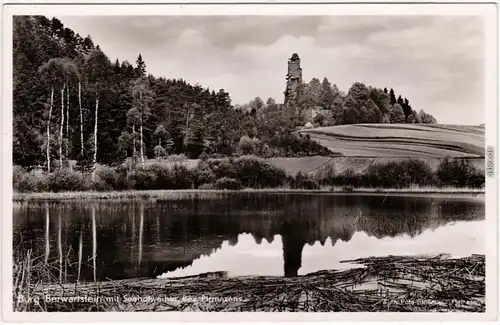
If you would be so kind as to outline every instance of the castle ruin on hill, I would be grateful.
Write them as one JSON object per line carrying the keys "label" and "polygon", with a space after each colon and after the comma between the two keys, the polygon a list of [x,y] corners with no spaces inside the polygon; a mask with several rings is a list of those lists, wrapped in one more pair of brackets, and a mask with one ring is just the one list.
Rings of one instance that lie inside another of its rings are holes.
{"label": "castle ruin on hill", "polygon": [[285,91],[285,95],[284,104],[295,103],[298,97],[299,88],[302,83],[302,70],[300,66],[300,59],[297,53],[293,53],[292,57],[288,61],[288,71],[286,77],[287,82]]}

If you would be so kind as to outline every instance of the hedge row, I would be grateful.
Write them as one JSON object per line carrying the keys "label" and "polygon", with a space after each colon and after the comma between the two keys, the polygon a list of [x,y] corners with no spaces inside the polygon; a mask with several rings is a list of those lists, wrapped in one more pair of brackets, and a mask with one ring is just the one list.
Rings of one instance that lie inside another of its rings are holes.
{"label": "hedge row", "polygon": [[484,174],[464,160],[456,159],[445,159],[434,173],[425,162],[418,160],[411,160],[372,165],[362,174],[357,174],[350,170],[337,174],[331,167],[320,171],[313,175],[300,173],[294,176],[286,175],[285,171],[270,164],[263,159],[252,156],[245,156],[235,159],[231,158],[202,160],[196,168],[190,169],[181,164],[174,164],[172,168],[159,165],[151,165],[143,168],[139,165],[123,165],[116,168],[104,167],[97,169],[94,180],[87,174],[65,168],[57,170],[50,174],[36,171],[27,172],[18,166],[14,168],[13,182],[14,190],[21,192],[37,192],[90,191],[176,189],[230,189],[253,188],[275,188],[284,187],[308,189],[317,189],[323,186],[336,186],[395,188],[408,187],[412,185],[466,187],[480,188],[484,186]]}

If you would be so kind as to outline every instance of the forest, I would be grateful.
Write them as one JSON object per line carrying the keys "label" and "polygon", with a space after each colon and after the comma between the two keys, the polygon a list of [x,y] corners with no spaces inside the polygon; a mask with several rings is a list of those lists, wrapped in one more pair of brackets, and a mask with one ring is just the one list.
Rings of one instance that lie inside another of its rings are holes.
{"label": "forest", "polygon": [[[333,153],[307,137],[293,132],[309,122],[316,126],[362,123],[437,123],[433,117],[422,110],[418,113],[410,106],[409,100],[391,90],[367,86],[360,82],[354,83],[347,93],[342,92],[326,78],[321,82],[315,78],[301,89],[298,103],[286,106],[271,98],[265,102],[258,97],[246,104],[233,106],[229,93],[222,89],[217,90],[191,84],[181,79],[170,79],[166,76],[155,76],[147,71],[147,66],[140,53],[134,63],[116,60],[112,62],[90,36],[83,37],[64,25],[59,19],[40,16],[15,16],[14,20],[13,45],[13,163],[28,169],[39,166],[50,173],[73,162],[82,171],[93,171],[97,165],[119,166],[129,157],[144,165],[146,159],[161,159],[170,155],[184,155],[190,158],[197,158],[201,155],[211,157],[228,157],[252,154],[261,157],[279,157],[319,155],[329,156]],[[307,112],[312,109],[318,112],[312,119]]]}

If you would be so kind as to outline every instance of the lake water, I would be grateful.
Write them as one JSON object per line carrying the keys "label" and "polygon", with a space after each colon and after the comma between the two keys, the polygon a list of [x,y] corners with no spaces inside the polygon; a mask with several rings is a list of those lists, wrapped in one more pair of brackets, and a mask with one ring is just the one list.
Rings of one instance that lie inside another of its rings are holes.
{"label": "lake water", "polygon": [[447,253],[457,257],[485,253],[484,231],[485,223],[484,195],[433,195],[419,196],[339,194],[284,194],[226,193],[208,197],[168,200],[89,201],[43,202],[16,204],[14,208],[14,247],[33,250],[35,255],[53,265],[63,265],[53,271],[71,282],[77,278],[79,256],[82,262],[80,280],[99,280],[141,277],[176,277],[216,271],[227,271],[230,276],[259,275],[295,276],[326,269],[340,269],[354,266],[340,261],[372,256],[403,255]]}

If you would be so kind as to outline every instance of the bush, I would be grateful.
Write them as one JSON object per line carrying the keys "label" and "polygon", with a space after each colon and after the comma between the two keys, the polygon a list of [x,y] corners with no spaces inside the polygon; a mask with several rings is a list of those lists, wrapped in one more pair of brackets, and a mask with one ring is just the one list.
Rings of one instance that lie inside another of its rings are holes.
{"label": "bush", "polygon": [[237,180],[232,178],[224,177],[219,179],[215,182],[214,187],[217,189],[236,190],[238,190],[242,188],[242,184]]}
{"label": "bush", "polygon": [[148,172],[152,176],[154,180],[152,184],[150,189],[173,189],[172,175],[169,169],[161,165],[157,164],[154,164],[147,167]]}
{"label": "bush", "polygon": [[88,190],[88,182],[85,175],[77,171],[72,171],[68,169],[59,169],[47,175],[47,190],[52,192],[73,191],[83,191]]}
{"label": "bush", "polygon": [[171,176],[172,186],[173,189],[189,189],[194,187],[194,177],[193,172],[189,170],[186,166],[179,164],[175,164],[169,172]]}
{"label": "bush", "polygon": [[195,187],[199,187],[201,185],[209,183],[213,183],[216,179],[216,177],[214,173],[210,168],[209,164],[204,161],[203,161],[192,171],[193,175],[193,180],[195,184]]}
{"label": "bush", "polygon": [[374,164],[368,167],[364,175],[362,176],[360,184],[367,187],[373,187],[396,188],[408,187],[414,184],[431,186],[436,184],[435,176],[429,166],[424,161],[413,159],[398,162],[390,162],[383,164]]}
{"label": "bush", "polygon": [[156,181],[156,175],[152,172],[145,168],[139,167],[130,171],[127,175],[127,179],[126,181],[128,189],[143,190],[148,190],[154,188]]}
{"label": "bush", "polygon": [[446,186],[463,187],[467,186],[472,187],[480,187],[484,186],[485,179],[484,177],[484,173],[481,172],[466,159],[455,158],[453,159],[445,158],[438,167],[436,173],[440,186]]}
{"label": "bush", "polygon": [[47,183],[46,180],[46,173],[42,171],[33,170],[29,172],[19,166],[13,166],[13,187],[14,191],[26,193],[33,192],[38,192],[45,191]]}
{"label": "bush", "polygon": [[113,190],[117,189],[117,181],[119,176],[116,170],[114,168],[103,166],[96,170],[96,178],[94,182],[95,190],[99,190],[106,191]]}
{"label": "bush", "polygon": [[206,162],[208,167],[213,173],[217,179],[220,178],[224,177],[235,178],[236,176],[234,172],[233,165],[234,161],[228,158],[224,158],[222,159],[215,159],[209,160]]}
{"label": "bush", "polygon": [[312,190],[319,189],[320,187],[318,183],[310,176],[306,174],[300,172],[296,174],[296,176],[292,179],[291,184],[290,184],[292,188],[299,189],[308,189]]}
{"label": "bush", "polygon": [[327,166],[321,169],[315,174],[315,178],[318,183],[322,185],[330,185],[330,186],[335,184],[335,171],[333,166],[331,165],[327,165]]}
{"label": "bush", "polygon": [[201,185],[197,188],[199,189],[204,190],[211,190],[215,189],[214,184],[210,184],[206,183]]}
{"label": "bush", "polygon": [[187,158],[184,154],[178,154],[180,155],[172,154],[174,155],[169,155],[167,158],[168,161],[176,162],[181,163],[179,162],[183,162],[188,159]]}
{"label": "bush", "polygon": [[273,187],[278,187],[283,186],[286,176],[285,171],[270,164],[260,158],[253,156],[244,156],[235,160],[233,167],[235,178],[239,180],[244,187],[258,188]]}
{"label": "bush", "polygon": [[350,169],[346,169],[345,171],[340,174],[335,176],[335,179],[334,184],[337,185],[346,185],[355,187],[359,186],[361,177],[361,175],[354,173],[354,171]]}

